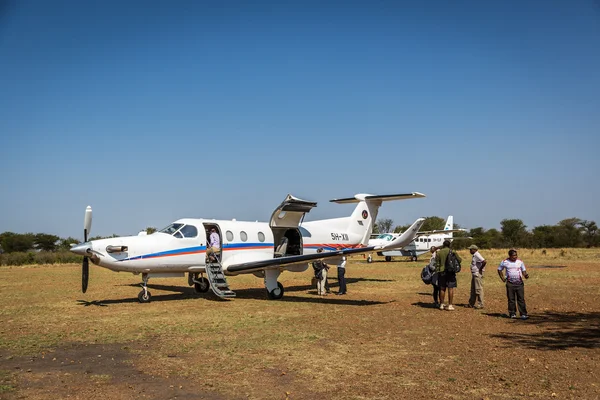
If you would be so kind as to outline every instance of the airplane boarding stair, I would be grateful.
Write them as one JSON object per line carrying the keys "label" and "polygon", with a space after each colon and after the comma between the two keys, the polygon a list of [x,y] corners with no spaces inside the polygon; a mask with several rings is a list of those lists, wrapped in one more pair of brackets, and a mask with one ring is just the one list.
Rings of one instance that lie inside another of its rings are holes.
{"label": "airplane boarding stair", "polygon": [[220,261],[216,260],[207,263],[205,268],[208,279],[212,290],[218,297],[223,298],[229,298],[236,297],[235,292],[231,291],[229,287],[221,265]]}

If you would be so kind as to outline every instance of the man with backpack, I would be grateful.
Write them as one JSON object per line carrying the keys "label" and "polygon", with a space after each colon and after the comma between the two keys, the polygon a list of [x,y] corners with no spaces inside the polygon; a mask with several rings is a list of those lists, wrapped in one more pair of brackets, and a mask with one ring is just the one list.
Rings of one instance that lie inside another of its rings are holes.
{"label": "man with backpack", "polygon": [[[456,273],[460,271],[460,264],[462,260],[460,256],[450,249],[451,242],[448,240],[444,240],[442,249],[438,250],[436,254],[436,270],[438,273],[438,283],[440,290],[440,304],[439,309],[442,310],[446,309],[452,311],[455,309],[453,305],[454,290],[457,286]],[[448,305],[444,305],[446,289],[448,290]]]}
{"label": "man with backpack", "polygon": [[[326,284],[327,278],[327,274],[329,266],[320,259],[319,259],[312,262],[315,277],[317,281],[317,293],[319,296],[323,296],[327,294],[326,292],[328,292]],[[324,250],[321,248],[317,249],[317,253],[320,253]]]}

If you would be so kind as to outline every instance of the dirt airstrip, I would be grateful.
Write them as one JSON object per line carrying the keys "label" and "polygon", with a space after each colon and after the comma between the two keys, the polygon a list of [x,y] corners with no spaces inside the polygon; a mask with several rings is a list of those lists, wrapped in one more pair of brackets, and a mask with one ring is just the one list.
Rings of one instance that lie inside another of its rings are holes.
{"label": "dirt airstrip", "polygon": [[[538,252],[520,252],[525,262],[530,264],[530,279],[526,283],[526,297],[531,317],[528,321],[506,319],[506,299],[503,286],[493,268],[502,256],[492,253],[485,279],[486,306],[482,311],[463,308],[468,298],[469,273],[460,273],[456,312],[434,310],[430,290],[418,277],[422,264],[403,261],[366,263],[360,256],[351,259],[348,266],[348,295],[319,298],[310,286],[310,271],[300,274],[284,273],[280,279],[287,291],[281,301],[267,301],[261,281],[251,276],[229,278],[237,299],[220,301],[211,294],[195,295],[184,280],[156,279],[149,284],[154,300],[148,304],[137,303],[138,278],[93,267],[88,293],[79,293],[80,271],[78,265],[13,267],[0,267],[0,398],[147,399],[505,399],[531,398],[600,399],[600,258],[592,251],[563,259],[544,258]],[[533,268],[537,266],[561,266],[565,268]],[[337,280],[331,279],[332,288],[335,293]]]}

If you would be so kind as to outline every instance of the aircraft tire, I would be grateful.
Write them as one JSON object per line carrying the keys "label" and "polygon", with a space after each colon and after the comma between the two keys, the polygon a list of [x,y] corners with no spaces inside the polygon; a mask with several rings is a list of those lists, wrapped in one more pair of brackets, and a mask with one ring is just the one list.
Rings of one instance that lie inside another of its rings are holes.
{"label": "aircraft tire", "polygon": [[367,258],[367,262],[370,263],[372,263],[373,259],[372,261],[372,257],[370,254]]}
{"label": "aircraft tire", "polygon": [[138,299],[140,303],[146,303],[150,302],[151,298],[151,294],[150,291],[146,291],[142,290],[138,295]]}
{"label": "aircraft tire", "polygon": [[418,261],[418,257],[417,256],[413,256],[412,255],[411,260],[414,262]]}
{"label": "aircraft tire", "polygon": [[197,293],[206,293],[210,289],[210,285],[208,280],[206,277],[202,277],[198,279],[199,283],[195,282],[194,283],[194,291]]}
{"label": "aircraft tire", "polygon": [[[278,300],[282,298],[284,294],[284,289],[283,285],[279,282],[277,282],[278,288],[268,292],[268,295],[269,299],[274,300]],[[280,292],[278,293],[275,292]]]}
{"label": "aircraft tire", "polygon": [[386,262],[390,262],[392,261],[392,257],[390,256],[385,256],[385,260]]}

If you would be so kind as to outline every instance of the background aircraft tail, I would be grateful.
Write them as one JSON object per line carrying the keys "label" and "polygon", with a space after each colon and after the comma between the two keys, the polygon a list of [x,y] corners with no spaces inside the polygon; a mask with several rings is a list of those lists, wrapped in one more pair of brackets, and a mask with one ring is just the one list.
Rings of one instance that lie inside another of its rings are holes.
{"label": "background aircraft tail", "polygon": [[351,198],[334,199],[329,201],[341,204],[354,203],[358,203],[351,216],[347,218],[347,225],[346,229],[349,233],[358,235],[362,238],[360,242],[365,246],[367,245],[375,223],[378,214],[379,208],[384,201],[401,200],[426,197],[423,193],[416,192],[404,194],[380,195],[358,194]]}
{"label": "background aircraft tail", "polygon": [[[444,230],[452,230],[453,228],[453,216],[451,215],[449,215],[445,225]],[[453,237],[453,233],[452,231],[448,233],[446,234],[451,238]]]}

